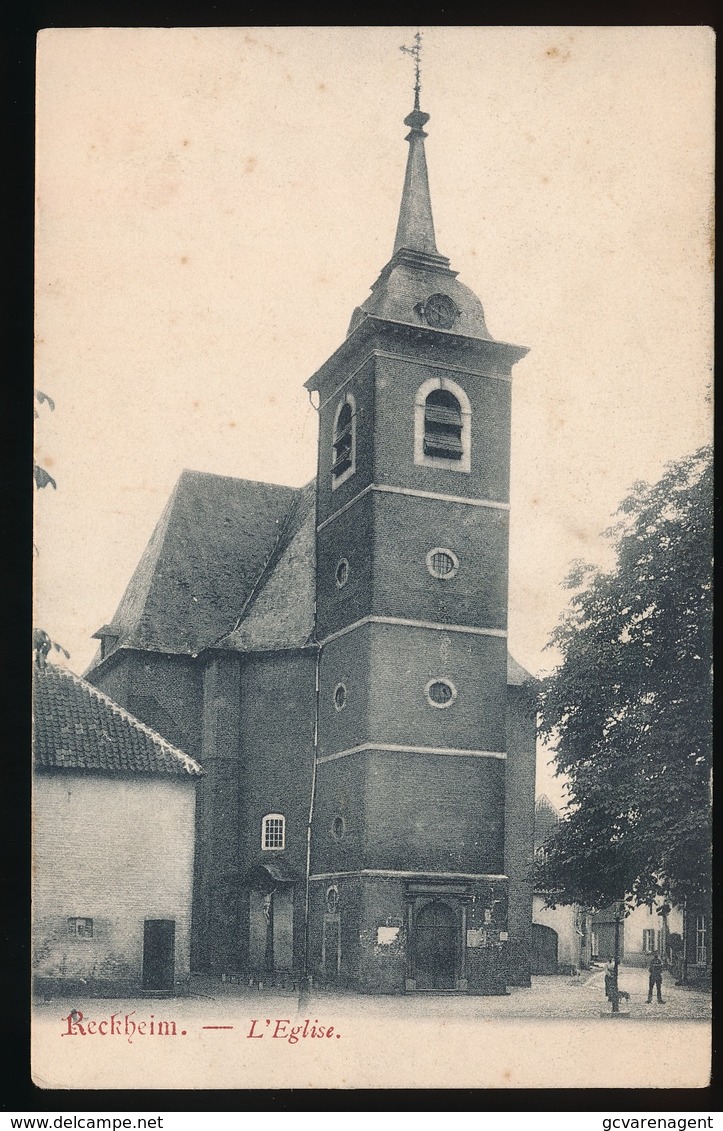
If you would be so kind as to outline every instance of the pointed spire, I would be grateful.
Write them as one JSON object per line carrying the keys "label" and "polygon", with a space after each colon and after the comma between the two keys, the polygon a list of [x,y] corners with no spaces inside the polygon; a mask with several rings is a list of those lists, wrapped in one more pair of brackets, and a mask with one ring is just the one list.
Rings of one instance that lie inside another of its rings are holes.
{"label": "pointed spire", "polygon": [[406,139],[410,145],[399,217],[394,246],[394,252],[404,249],[431,255],[439,255],[436,245],[424,145],[424,140],[427,135],[423,129],[430,116],[418,109],[418,90],[415,90],[415,108],[404,120],[411,129]]}
{"label": "pointed spire", "polygon": [[429,115],[420,110],[420,91],[421,87],[420,70],[422,43],[421,31],[417,29],[413,46],[402,46],[400,50],[414,59],[415,73],[414,96],[414,109],[405,119],[405,124],[411,127],[406,139],[410,144],[399,218],[394,247],[394,254],[403,249],[438,256],[436,245],[424,145],[425,133],[422,127],[429,121]]}

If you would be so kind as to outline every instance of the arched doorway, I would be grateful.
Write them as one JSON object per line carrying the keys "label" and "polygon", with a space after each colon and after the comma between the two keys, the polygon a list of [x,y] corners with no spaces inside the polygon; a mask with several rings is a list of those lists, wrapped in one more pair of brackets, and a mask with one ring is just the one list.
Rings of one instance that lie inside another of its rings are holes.
{"label": "arched doorway", "polygon": [[532,955],[531,970],[532,974],[558,974],[558,933],[553,929],[544,925],[533,923],[532,928]]}
{"label": "arched doorway", "polygon": [[417,914],[415,924],[415,963],[416,983],[417,989],[454,989],[457,959],[457,925],[455,913],[447,903],[436,900],[424,905]]}

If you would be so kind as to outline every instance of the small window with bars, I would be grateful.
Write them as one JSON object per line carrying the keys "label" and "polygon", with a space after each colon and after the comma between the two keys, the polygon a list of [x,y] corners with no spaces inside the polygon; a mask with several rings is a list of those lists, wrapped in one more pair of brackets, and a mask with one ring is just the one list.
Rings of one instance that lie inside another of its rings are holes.
{"label": "small window with bars", "polygon": [[282,814],[274,813],[264,817],[262,823],[262,850],[280,850],[285,848],[285,818]]}
{"label": "small window with bars", "polygon": [[424,413],[424,431],[423,450],[425,455],[446,460],[461,460],[463,454],[462,431],[462,414],[459,401],[452,393],[444,389],[434,389],[426,398]]}
{"label": "small window with bars", "polygon": [[353,474],[355,467],[356,424],[355,419],[355,403],[351,394],[347,394],[337,411],[333,433],[332,456],[332,487],[337,485]]}
{"label": "small window with bars", "polygon": [[428,702],[433,706],[437,708],[445,708],[451,706],[455,700],[457,695],[456,687],[448,680],[442,679],[435,679],[428,683],[426,689],[426,694]]}
{"label": "small window with bars", "polygon": [[459,560],[455,554],[450,550],[442,547],[436,547],[428,552],[426,559],[427,567],[430,574],[434,577],[440,579],[450,579],[455,576],[459,567]]}
{"label": "small window with bars", "polygon": [[88,939],[93,937],[93,919],[85,917],[70,917],[68,920],[68,930],[70,935],[75,938]]}

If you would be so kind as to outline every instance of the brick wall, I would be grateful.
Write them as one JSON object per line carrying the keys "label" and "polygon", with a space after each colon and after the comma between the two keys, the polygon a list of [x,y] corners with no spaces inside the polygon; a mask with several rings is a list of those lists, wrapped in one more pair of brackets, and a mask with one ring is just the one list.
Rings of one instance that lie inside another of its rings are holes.
{"label": "brick wall", "polygon": [[167,654],[121,650],[98,668],[88,673],[87,679],[117,703],[169,741],[193,757],[201,759],[202,671],[192,658]]}
{"label": "brick wall", "polygon": [[[187,989],[193,868],[195,787],[194,780],[92,775],[67,771],[37,773],[34,794],[33,857],[34,980],[39,987],[51,986],[56,992],[137,992],[142,986],[144,919],[175,920],[175,992]],[[68,917],[92,918],[93,938],[73,938],[68,930]]]}
{"label": "brick wall", "polygon": [[378,869],[500,874],[503,868],[504,763],[490,759],[375,751],[369,755],[366,782],[366,867]]}
{"label": "brick wall", "polygon": [[[322,522],[327,516],[343,506],[373,479],[374,414],[374,358],[367,358],[350,381],[344,383],[349,375],[348,371],[341,372],[326,385],[321,397],[319,416],[318,505],[318,521]],[[356,472],[349,478],[332,489],[331,467],[334,460],[333,449],[333,429],[336,412],[347,393],[352,393],[356,403]]]}
{"label": "brick wall", "polygon": [[[241,672],[240,699],[240,853],[244,869],[263,860],[282,859],[298,878],[294,899],[294,959],[297,969],[301,966],[303,953],[304,881],[306,870],[307,827],[314,756],[316,654],[312,652],[289,652],[261,653],[244,659]],[[282,851],[263,851],[261,845],[262,818],[269,813],[281,813],[286,819],[286,848]],[[249,959],[245,950],[247,934],[240,932],[239,963],[243,967]],[[248,921],[248,892],[243,896],[242,925]]]}
{"label": "brick wall", "polygon": [[[377,359],[376,417],[374,482],[468,497],[506,502],[509,496],[510,425],[511,383],[507,381],[461,372],[452,365],[442,367],[426,365],[424,360],[404,361],[385,356]],[[419,466],[414,463],[414,409],[416,392],[423,382],[440,376],[449,378],[462,387],[470,400],[472,411],[471,434],[471,472],[467,474],[455,469]]]}
{"label": "brick wall", "polygon": [[525,687],[508,687],[508,695],[505,824],[505,870],[509,879],[509,984],[529,985],[530,976],[530,959],[533,886],[536,729],[535,690]]}

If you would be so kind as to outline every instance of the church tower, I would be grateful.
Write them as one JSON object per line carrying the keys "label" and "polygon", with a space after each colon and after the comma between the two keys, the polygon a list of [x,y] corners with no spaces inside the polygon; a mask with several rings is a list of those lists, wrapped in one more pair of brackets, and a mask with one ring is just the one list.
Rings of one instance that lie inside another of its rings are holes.
{"label": "church tower", "polygon": [[[509,713],[507,631],[511,369],[528,350],[491,338],[479,299],[460,281],[436,245],[424,146],[428,116],[419,109],[418,87],[414,109],[405,120],[409,151],[393,254],[365,300],[354,312],[345,342],[306,384],[318,394],[319,424],[316,536],[316,639],[319,646],[316,757],[308,896],[308,968],[315,976],[372,991],[439,990],[504,993],[510,918],[526,919],[508,884],[515,806],[510,794],[519,777],[507,770]],[[534,782],[534,738],[524,771]]]}

